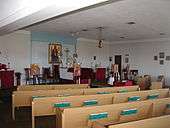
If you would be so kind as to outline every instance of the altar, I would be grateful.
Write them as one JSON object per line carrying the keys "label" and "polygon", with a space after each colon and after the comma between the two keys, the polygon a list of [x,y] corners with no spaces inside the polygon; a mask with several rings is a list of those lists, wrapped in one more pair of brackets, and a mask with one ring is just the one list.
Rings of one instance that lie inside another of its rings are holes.
{"label": "altar", "polygon": [[[106,73],[106,69],[104,68],[96,68],[95,72],[92,68],[81,68],[80,83],[83,84],[90,84],[92,80],[93,82],[93,80],[100,81],[105,81],[106,75],[105,77]],[[68,70],[66,71],[73,73],[74,72],[74,68],[68,68]],[[74,80],[75,80],[74,76],[73,79]]]}

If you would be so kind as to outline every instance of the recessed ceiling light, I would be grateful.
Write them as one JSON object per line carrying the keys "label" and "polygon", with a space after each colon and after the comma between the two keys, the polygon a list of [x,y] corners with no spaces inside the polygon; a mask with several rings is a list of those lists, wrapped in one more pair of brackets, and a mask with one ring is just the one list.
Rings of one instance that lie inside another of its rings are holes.
{"label": "recessed ceiling light", "polygon": [[132,25],[137,24],[134,22],[127,22],[127,24]]}
{"label": "recessed ceiling light", "polygon": [[122,36],[119,38],[123,39],[126,37]]}
{"label": "recessed ceiling light", "polygon": [[160,33],[160,35],[167,35],[164,33]]}
{"label": "recessed ceiling light", "polygon": [[84,30],[84,32],[89,30],[85,29],[82,29],[83,32]]}

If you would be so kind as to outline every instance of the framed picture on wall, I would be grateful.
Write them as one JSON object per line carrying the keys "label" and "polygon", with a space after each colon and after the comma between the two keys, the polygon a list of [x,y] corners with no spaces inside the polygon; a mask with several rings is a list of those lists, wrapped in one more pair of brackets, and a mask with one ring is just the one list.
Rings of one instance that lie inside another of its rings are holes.
{"label": "framed picture on wall", "polygon": [[113,58],[111,57],[109,57],[109,61],[111,62]]}
{"label": "framed picture on wall", "polygon": [[157,61],[158,60],[158,56],[154,56],[154,60]]}
{"label": "framed picture on wall", "polygon": [[164,65],[164,60],[160,60],[160,65]]}
{"label": "framed picture on wall", "polygon": [[160,52],[159,54],[159,58],[164,58],[165,57],[165,53],[164,52]]}
{"label": "framed picture on wall", "polygon": [[169,61],[170,61],[170,56],[166,56],[166,60]]}
{"label": "framed picture on wall", "polygon": [[125,63],[129,63],[129,58],[127,56],[125,59]]}
{"label": "framed picture on wall", "polygon": [[61,63],[62,48],[62,45],[59,43],[51,43],[50,45],[49,43],[48,52],[48,61],[51,65],[51,62],[53,64],[57,64]]}

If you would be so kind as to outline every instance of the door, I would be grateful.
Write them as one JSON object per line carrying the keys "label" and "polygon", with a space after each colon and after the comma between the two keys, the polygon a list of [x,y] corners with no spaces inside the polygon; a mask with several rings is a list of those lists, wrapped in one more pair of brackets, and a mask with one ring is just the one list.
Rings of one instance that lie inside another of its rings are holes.
{"label": "door", "polygon": [[121,65],[122,61],[122,56],[120,55],[115,55],[115,64],[118,64],[118,69],[120,76],[120,80],[121,78],[121,74],[122,68],[121,70],[122,64]]}

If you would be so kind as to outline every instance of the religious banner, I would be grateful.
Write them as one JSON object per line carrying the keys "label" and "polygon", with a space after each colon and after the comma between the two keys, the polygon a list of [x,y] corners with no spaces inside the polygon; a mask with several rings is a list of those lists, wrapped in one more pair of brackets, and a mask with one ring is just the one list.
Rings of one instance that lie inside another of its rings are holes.
{"label": "religious banner", "polygon": [[40,69],[38,65],[39,64],[31,64],[30,67],[30,72],[31,76],[35,75],[39,75],[40,73]]}
{"label": "religious banner", "polygon": [[61,62],[62,49],[62,45],[59,43],[51,43],[53,44],[49,44],[48,57],[48,59],[49,63],[56,64],[60,64]]}
{"label": "religious banner", "polygon": [[118,65],[116,64],[112,64],[111,69],[111,70],[113,73],[117,73],[118,71]]}
{"label": "religious banner", "polygon": [[81,69],[80,64],[74,64],[74,71],[73,75],[76,76],[80,76],[81,74]]}

